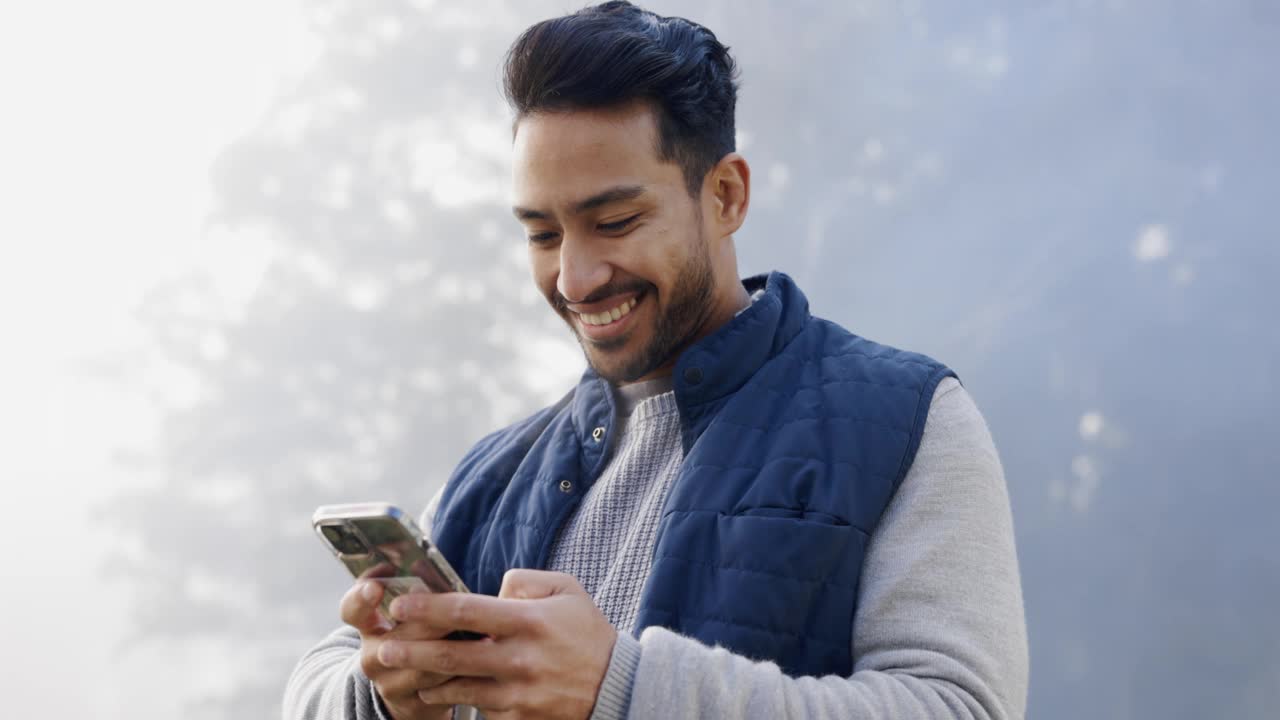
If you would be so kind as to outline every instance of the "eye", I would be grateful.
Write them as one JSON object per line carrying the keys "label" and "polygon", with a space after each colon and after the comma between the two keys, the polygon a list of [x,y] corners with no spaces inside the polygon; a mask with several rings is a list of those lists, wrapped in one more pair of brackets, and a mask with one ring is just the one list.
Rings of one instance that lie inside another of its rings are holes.
{"label": "eye", "polygon": [[608,233],[619,232],[623,231],[629,226],[638,218],[638,214],[615,222],[607,223],[600,223],[597,227],[600,231]]}
{"label": "eye", "polygon": [[556,238],[557,233],[552,232],[533,233],[528,236],[529,243],[540,245],[548,244]]}

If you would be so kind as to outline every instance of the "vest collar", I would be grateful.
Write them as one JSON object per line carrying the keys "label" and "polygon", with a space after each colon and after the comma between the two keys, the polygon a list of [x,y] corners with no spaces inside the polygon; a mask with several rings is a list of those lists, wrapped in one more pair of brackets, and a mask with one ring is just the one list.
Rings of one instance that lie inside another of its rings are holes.
{"label": "vest collar", "polygon": [[747,278],[742,282],[749,294],[763,287],[764,293],[747,308],[717,330],[688,348],[677,361],[673,376],[677,399],[682,407],[691,410],[721,400],[734,393],[754,375],[766,361],[778,354],[800,331],[809,317],[807,300],[791,278],[779,272]]}

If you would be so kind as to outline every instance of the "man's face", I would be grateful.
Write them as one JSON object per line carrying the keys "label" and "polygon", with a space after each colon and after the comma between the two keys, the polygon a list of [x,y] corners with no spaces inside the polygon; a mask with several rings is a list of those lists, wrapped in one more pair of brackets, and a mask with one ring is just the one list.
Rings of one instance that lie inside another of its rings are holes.
{"label": "man's face", "polygon": [[714,285],[710,256],[698,202],[689,196],[680,167],[657,157],[657,121],[647,105],[635,104],[622,109],[537,114],[519,121],[514,146],[514,213],[526,228],[533,276],[538,288],[575,333],[592,368],[612,383],[627,383],[651,377],[697,336],[711,314]]}

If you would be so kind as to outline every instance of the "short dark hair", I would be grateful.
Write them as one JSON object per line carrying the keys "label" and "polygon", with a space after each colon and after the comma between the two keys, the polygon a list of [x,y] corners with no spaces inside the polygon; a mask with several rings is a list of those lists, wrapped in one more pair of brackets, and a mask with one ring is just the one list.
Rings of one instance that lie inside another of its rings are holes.
{"label": "short dark hair", "polygon": [[690,195],[696,197],[707,172],[726,154],[735,150],[735,112],[738,70],[727,48],[704,26],[680,17],[663,17],[622,0],[615,0],[532,25],[514,42],[506,57],[503,88],[517,120],[533,113],[606,108],[637,100],[649,101],[658,115],[658,157],[681,166]]}

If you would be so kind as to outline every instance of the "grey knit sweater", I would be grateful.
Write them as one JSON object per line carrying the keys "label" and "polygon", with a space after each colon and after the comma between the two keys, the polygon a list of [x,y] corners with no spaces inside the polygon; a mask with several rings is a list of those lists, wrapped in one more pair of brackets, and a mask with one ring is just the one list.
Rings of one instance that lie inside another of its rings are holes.
{"label": "grey knit sweater", "polygon": [[662,507],[683,460],[679,413],[669,377],[618,388],[615,443],[609,463],[561,531],[552,548],[547,569],[574,575],[616,629],[632,631],[644,583],[649,573]]}
{"label": "grey knit sweater", "polygon": [[[852,676],[789,678],[772,663],[753,661],[656,627],[646,628],[637,640],[630,635],[652,548],[658,516],[681,459],[675,399],[660,385],[628,389],[620,399],[620,428],[609,465],[558,536],[548,568],[575,574],[619,633],[593,718],[928,718],[1019,719],[1024,717],[1028,677],[1027,637],[1009,504],[1001,466],[985,423],[966,391],[950,378],[935,391],[917,457],[872,536],[863,569],[851,642],[855,664]],[[376,694],[358,668],[358,635],[343,627],[302,658],[286,688],[284,718],[382,718]],[[438,493],[423,516],[431,518]]]}

